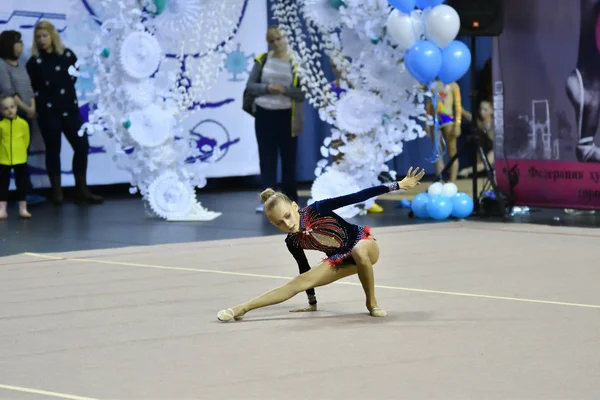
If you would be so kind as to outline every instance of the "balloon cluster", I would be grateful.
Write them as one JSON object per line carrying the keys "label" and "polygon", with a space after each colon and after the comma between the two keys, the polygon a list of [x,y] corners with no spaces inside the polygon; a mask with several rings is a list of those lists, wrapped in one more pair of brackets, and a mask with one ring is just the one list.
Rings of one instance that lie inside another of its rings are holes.
{"label": "balloon cluster", "polygon": [[411,207],[414,214],[417,218],[431,218],[435,220],[444,220],[450,217],[450,216],[461,219],[468,217],[473,212],[474,204],[472,198],[466,193],[458,192],[457,186],[453,183],[449,183],[443,184],[436,182],[429,187],[427,192],[416,195],[412,202]]}
{"label": "balloon cluster", "polygon": [[[446,85],[457,81],[466,74],[471,63],[471,54],[469,49],[463,42],[455,40],[460,29],[460,18],[455,9],[450,6],[443,4],[444,0],[387,0],[394,9],[389,15],[386,25],[387,32],[400,48],[406,51],[404,55],[404,63],[407,70],[416,80],[425,85],[431,90],[434,110],[437,106],[437,85],[433,84],[436,79]],[[437,151],[437,143],[444,140],[439,133],[439,126],[436,112],[434,112],[434,155],[431,161],[436,163],[444,154]]]}
{"label": "balloon cluster", "polygon": [[458,80],[467,72],[471,62],[471,54],[469,49],[463,42],[455,40],[460,28],[460,18],[455,9],[450,6],[443,4],[444,0],[388,0],[394,9],[390,14],[387,23],[387,32],[406,52],[404,58],[405,65],[411,75],[421,83],[428,85],[437,78],[444,84],[449,84]]}

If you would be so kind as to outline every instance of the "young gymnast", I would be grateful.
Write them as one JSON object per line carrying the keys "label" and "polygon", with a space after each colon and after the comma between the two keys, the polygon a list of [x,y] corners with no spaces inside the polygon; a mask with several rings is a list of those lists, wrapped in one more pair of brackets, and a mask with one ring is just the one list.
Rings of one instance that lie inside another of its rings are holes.
{"label": "young gymnast", "polygon": [[[368,226],[361,226],[349,223],[337,215],[334,210],[349,205],[365,201],[371,198],[392,191],[411,189],[417,185],[424,175],[424,170],[415,169],[411,167],[403,180],[366,189],[349,195],[318,201],[302,209],[282,193],[267,189],[260,194],[264,205],[264,213],[272,224],[288,234],[285,240],[288,249],[298,263],[300,270],[305,272],[283,285],[247,302],[218,312],[217,316],[218,320],[224,322],[241,319],[246,313],[252,310],[284,302],[299,293],[316,287],[323,286],[357,273],[366,297],[366,306],[371,316],[382,317],[388,315],[379,307],[375,297],[373,265],[379,260],[379,247]],[[315,268],[310,268],[304,250],[315,250],[323,252],[327,255]]]}
{"label": "young gymnast", "polygon": [[[449,158],[452,158],[457,152],[457,141],[461,133],[462,113],[462,106],[460,88],[456,82],[446,85],[440,81],[436,81],[438,94],[437,105],[435,112],[438,116],[439,126],[446,144]],[[449,182],[456,182],[459,168],[459,164],[457,159],[450,167],[450,178]],[[430,98],[427,103],[426,110],[427,115],[433,118],[434,112],[432,102]],[[444,168],[444,160],[442,159],[436,163],[436,174],[439,175]],[[434,139],[434,135],[431,131],[431,127],[428,124],[425,128],[426,132]]]}

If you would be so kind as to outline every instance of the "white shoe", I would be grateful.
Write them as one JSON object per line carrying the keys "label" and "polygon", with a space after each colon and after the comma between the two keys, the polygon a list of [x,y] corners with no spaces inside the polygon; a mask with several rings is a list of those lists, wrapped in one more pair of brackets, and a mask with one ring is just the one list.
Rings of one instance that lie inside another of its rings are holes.
{"label": "white shoe", "polygon": [[264,204],[261,204],[257,207],[256,207],[255,211],[258,213],[263,213],[264,211]]}
{"label": "white shoe", "polygon": [[219,311],[217,315],[217,319],[222,322],[227,322],[232,320],[239,321],[243,319],[244,314],[240,315],[235,315],[234,311],[230,308],[228,309]]}

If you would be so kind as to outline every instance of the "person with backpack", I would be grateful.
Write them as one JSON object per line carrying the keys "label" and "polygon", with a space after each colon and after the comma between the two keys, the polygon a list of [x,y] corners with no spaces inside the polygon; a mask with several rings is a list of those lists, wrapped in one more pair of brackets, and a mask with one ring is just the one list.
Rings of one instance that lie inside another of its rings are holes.
{"label": "person with backpack", "polygon": [[[278,154],[281,159],[282,174],[281,191],[293,201],[298,201],[296,173],[297,147],[298,136],[302,133],[304,126],[304,106],[305,94],[301,89],[298,75],[294,64],[291,59],[286,40],[276,25],[268,28],[266,36],[270,50],[266,53],[259,54],[255,59],[255,63],[247,82],[244,97],[244,110],[255,117],[255,130],[258,146],[261,184],[262,190],[276,186],[277,176]],[[255,211],[264,212],[262,203]]]}

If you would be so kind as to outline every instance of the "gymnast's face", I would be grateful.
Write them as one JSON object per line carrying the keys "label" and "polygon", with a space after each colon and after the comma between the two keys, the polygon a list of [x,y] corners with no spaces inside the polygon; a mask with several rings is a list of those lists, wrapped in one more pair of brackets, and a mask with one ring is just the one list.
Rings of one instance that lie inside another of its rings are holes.
{"label": "gymnast's face", "polygon": [[271,209],[266,212],[267,217],[271,223],[282,231],[288,233],[294,233],[299,231],[300,227],[300,216],[298,210],[298,206],[296,202],[278,201]]}

